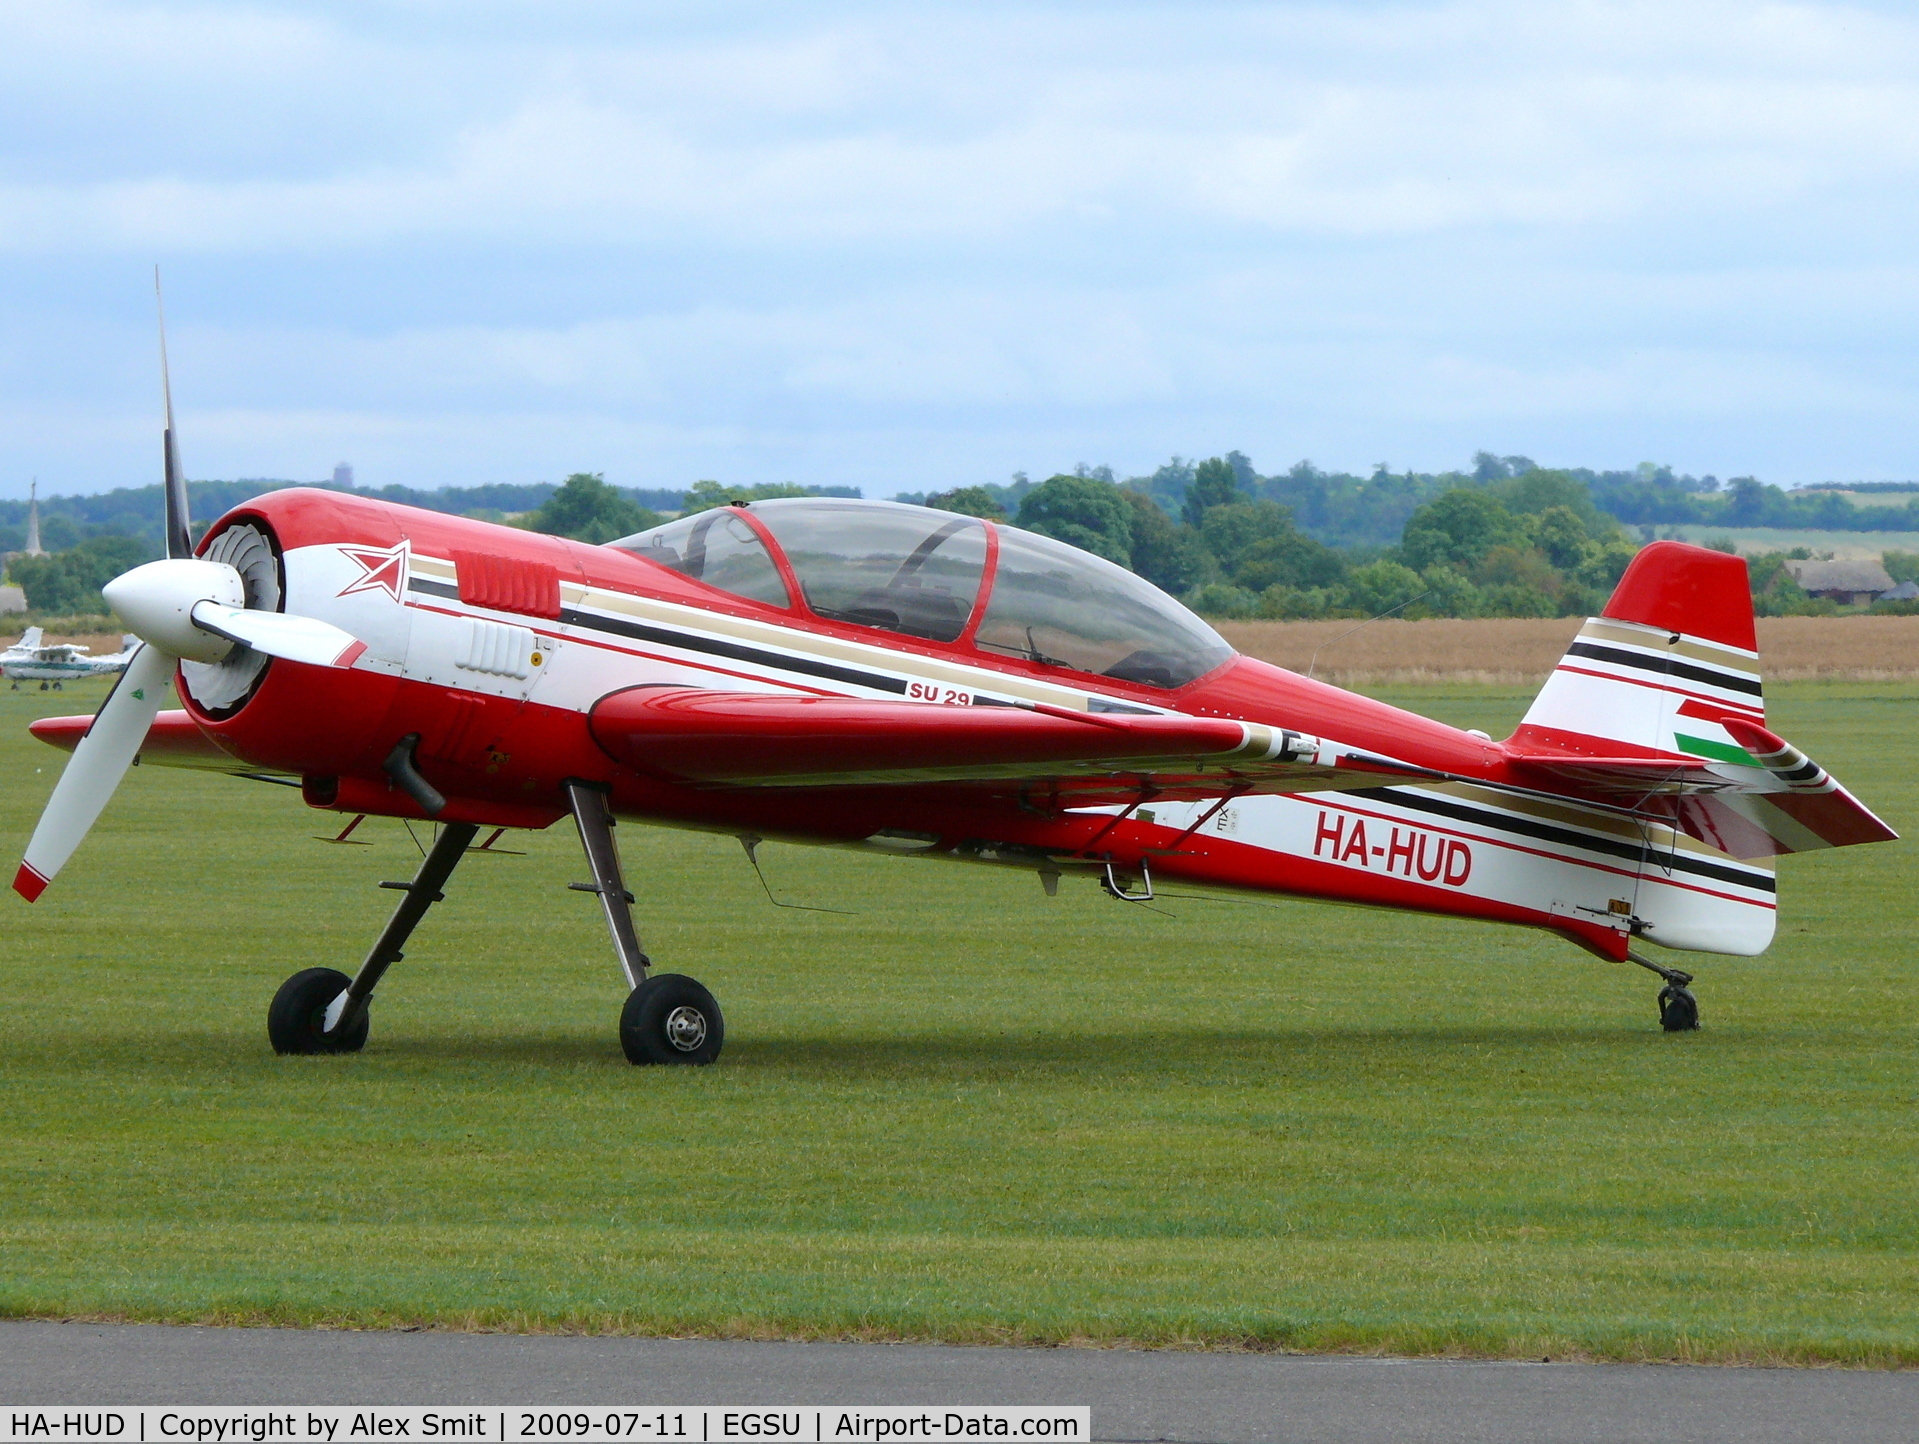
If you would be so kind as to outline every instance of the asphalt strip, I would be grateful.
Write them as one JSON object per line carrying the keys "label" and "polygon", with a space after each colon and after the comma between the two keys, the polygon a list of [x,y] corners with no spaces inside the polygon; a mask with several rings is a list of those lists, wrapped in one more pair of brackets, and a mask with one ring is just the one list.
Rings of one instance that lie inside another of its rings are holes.
{"label": "asphalt strip", "polygon": [[1468,1362],[1109,1350],[739,1342],[410,1332],[361,1332],[0,1321],[0,1404],[751,1405],[1088,1404],[1097,1440],[1437,1444],[1689,1444],[1693,1441],[1911,1441],[1919,1438],[1919,1372]]}

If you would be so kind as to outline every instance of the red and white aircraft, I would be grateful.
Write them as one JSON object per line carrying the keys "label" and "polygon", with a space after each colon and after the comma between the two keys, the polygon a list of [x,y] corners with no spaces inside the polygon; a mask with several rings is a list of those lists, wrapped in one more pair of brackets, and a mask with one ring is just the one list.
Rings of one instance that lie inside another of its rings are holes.
{"label": "red and white aircraft", "polygon": [[[1205,622],[1141,579],[1081,550],[1008,526],[896,503],[801,498],[724,506],[601,547],[318,489],[278,491],[230,511],[192,548],[169,408],[166,438],[169,555],[110,582],[106,598],[144,645],[98,715],[37,721],[35,735],[73,752],[13,884],[31,902],[59,873],[133,761],[297,778],[312,807],[442,823],[432,850],[357,975],[309,968],[284,983],[269,1011],[270,1041],[280,1053],[357,1051],[367,1039],[369,996],[482,827],[540,828],[573,817],[629,988],[619,1036],[634,1063],[709,1063],[721,1051],[723,1015],[708,990],[680,974],[648,975],[613,837],[614,817],[739,835],[1027,868],[1052,892],[1063,875],[1089,874],[1117,898],[1143,902],[1161,881],[1450,914],[1554,930],[1604,959],[1632,960],[1662,975],[1661,1020],[1669,1031],[1697,1026],[1689,974],[1643,957],[1634,944],[1753,956],[1775,931],[1775,855],[1896,836],[1822,770],[1767,729],[1745,565],[1739,558],[1668,541],[1641,550],[1601,616],[1588,621],[1511,738],[1499,743],[1236,654]],[[170,677],[186,707],[158,711]]]}

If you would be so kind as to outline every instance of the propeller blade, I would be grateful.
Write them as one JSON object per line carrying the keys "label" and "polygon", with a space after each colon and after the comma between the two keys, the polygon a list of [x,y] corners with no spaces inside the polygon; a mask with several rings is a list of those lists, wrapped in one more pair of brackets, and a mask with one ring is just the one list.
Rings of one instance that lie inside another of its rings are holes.
{"label": "propeller blade", "polygon": [[14,889],[30,903],[38,898],[86,836],[139,751],[164,697],[176,660],[153,647],[144,645],[129,665],[74,752],[42,814],[14,880]]}
{"label": "propeller blade", "polygon": [[197,628],[277,658],[319,666],[350,665],[366,647],[357,638],[339,628],[318,619],[282,613],[237,608],[203,600],[192,608],[191,619]]}
{"label": "propeller blade", "polygon": [[158,309],[160,354],[165,405],[165,425],[163,443],[166,556],[175,559],[192,557],[194,553],[185,478],[180,467],[171,399],[165,330],[163,298],[161,292],[159,266],[155,266],[156,305]]}

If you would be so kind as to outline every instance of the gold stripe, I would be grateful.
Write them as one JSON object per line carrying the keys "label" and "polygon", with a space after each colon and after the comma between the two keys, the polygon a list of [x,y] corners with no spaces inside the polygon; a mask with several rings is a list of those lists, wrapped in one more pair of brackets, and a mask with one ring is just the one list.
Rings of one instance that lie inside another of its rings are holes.
{"label": "gold stripe", "polygon": [[1757,678],[1760,674],[1759,662],[1756,654],[1685,636],[1677,643],[1668,642],[1670,633],[1651,627],[1604,618],[1592,618],[1580,629],[1579,638],[1612,642],[1682,657],[1727,671]]}
{"label": "gold stripe", "polygon": [[[1455,797],[1495,811],[1507,811],[1531,818],[1594,832],[1627,842],[1643,841],[1656,852],[1677,850],[1708,859],[1732,857],[1661,820],[1645,817],[1637,826],[1631,818],[1584,808],[1575,803],[1560,803],[1544,798],[1517,795],[1468,783],[1417,784],[1416,790]],[[1752,860],[1735,858],[1731,860],[1741,866],[1755,866]]]}
{"label": "gold stripe", "polygon": [[794,626],[778,626],[624,594],[563,585],[563,591],[572,590],[580,604],[599,610],[678,626],[788,651],[812,659],[839,662],[900,676],[1089,711],[1087,694],[994,672],[981,667],[950,663],[882,647],[848,642],[804,631]]}
{"label": "gold stripe", "polygon": [[[790,652],[811,659],[839,662],[898,676],[1088,712],[1090,694],[1044,682],[872,645],[854,643],[801,630],[797,625],[768,623],[684,605],[590,587],[562,579],[560,592],[569,604]],[[456,574],[451,562],[414,555],[413,570],[438,580],[454,581]]]}

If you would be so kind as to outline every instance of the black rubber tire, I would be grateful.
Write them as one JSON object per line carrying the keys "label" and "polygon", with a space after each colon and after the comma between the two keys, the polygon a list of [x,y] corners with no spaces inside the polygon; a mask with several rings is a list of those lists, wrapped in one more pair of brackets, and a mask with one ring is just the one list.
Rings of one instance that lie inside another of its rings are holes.
{"label": "black rubber tire", "polygon": [[662,974],[650,978],[631,993],[622,1009],[619,1032],[622,1048],[628,1060],[635,1065],[704,1066],[717,1060],[724,1040],[724,1019],[713,995],[697,981],[682,975]]}
{"label": "black rubber tire", "polygon": [[1676,984],[1669,984],[1659,993],[1659,1008],[1662,1029],[1667,1032],[1695,1031],[1699,1026],[1699,1014],[1697,1001],[1687,988]]}
{"label": "black rubber tire", "polygon": [[349,986],[350,979],[335,968],[310,968],[294,974],[281,985],[270,1005],[268,1017],[268,1036],[276,1054],[328,1054],[358,1052],[365,1046],[371,1021],[364,1007],[356,1023],[340,1033],[329,1036],[322,1031],[325,1011],[335,998]]}

